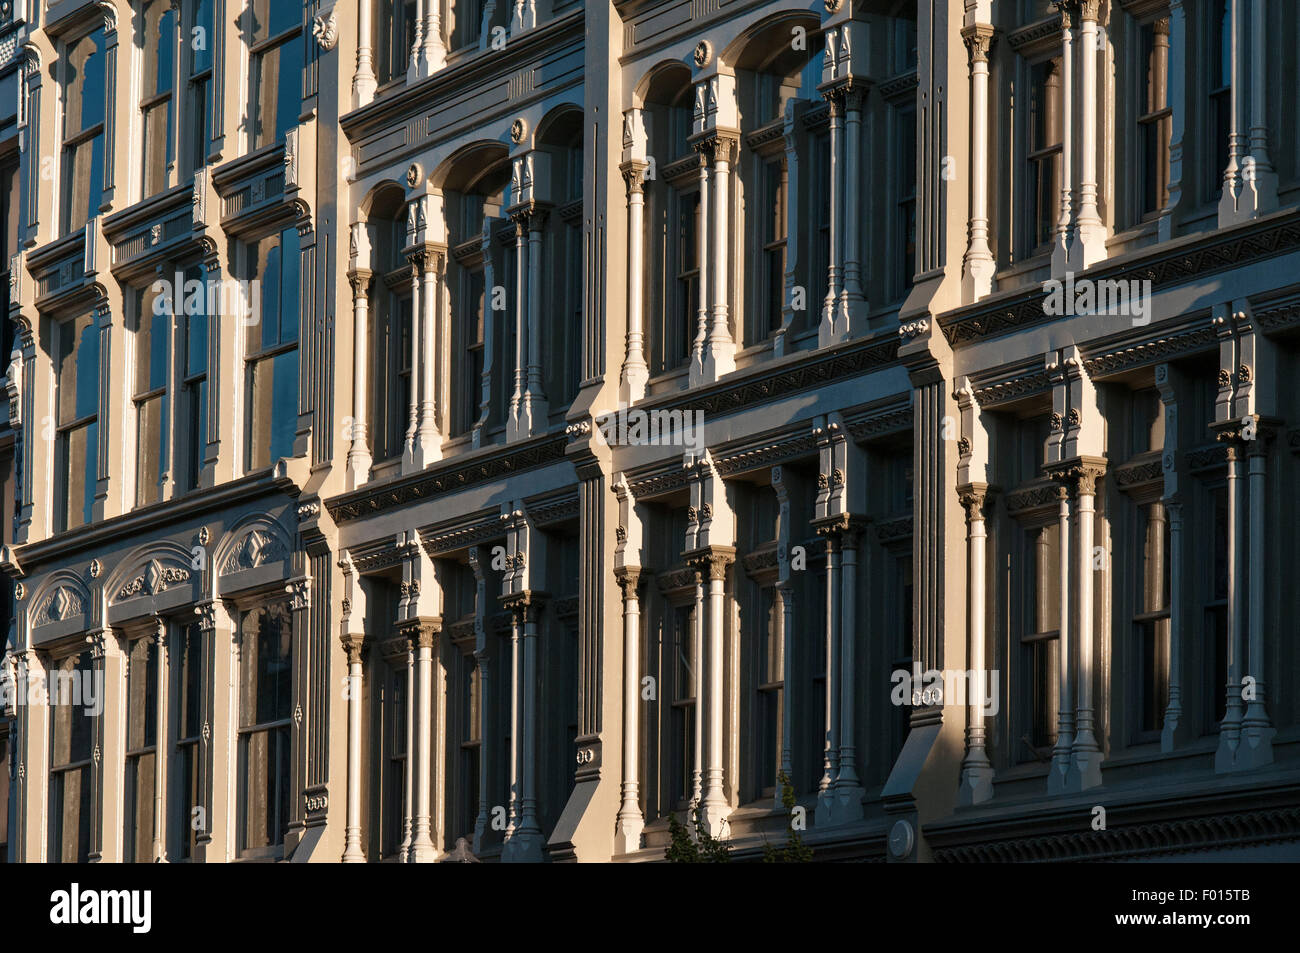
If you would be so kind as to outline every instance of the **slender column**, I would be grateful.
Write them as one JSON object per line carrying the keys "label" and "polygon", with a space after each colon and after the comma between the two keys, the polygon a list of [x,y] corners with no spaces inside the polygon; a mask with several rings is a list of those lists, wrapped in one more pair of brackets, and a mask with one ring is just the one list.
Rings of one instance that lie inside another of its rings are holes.
{"label": "slender column", "polygon": [[[791,737],[793,725],[791,690],[794,683],[793,654],[795,600],[793,587],[787,579],[780,584],[779,591],[782,616],[782,676],[783,680],[782,697],[782,737],[780,771],[789,779],[791,784],[795,785]],[[778,785],[775,796],[776,803],[781,804],[782,792]]]}
{"label": "slender column", "polygon": [[[420,298],[421,344],[419,365],[412,365],[412,375],[418,373],[420,378],[419,418],[417,432],[418,459],[421,468],[440,458],[440,442],[436,420],[437,406],[435,398],[435,368],[437,357],[435,328],[437,296],[436,292],[437,278],[441,263],[441,253],[426,249],[422,257],[423,292]],[[413,309],[413,324],[416,313]]]}
{"label": "slender column", "polygon": [[738,141],[719,133],[714,146],[713,223],[711,229],[713,244],[712,319],[705,365],[708,377],[711,381],[735,370],[734,345],[729,324],[729,309],[730,239],[729,212],[731,196],[730,185],[730,164],[738,148]]}
{"label": "slender column", "polygon": [[508,426],[508,440],[528,435],[530,428],[527,416],[528,408],[525,396],[527,381],[528,326],[526,284],[527,242],[527,212],[519,212],[512,216],[515,228],[515,299],[514,320],[515,330],[513,375],[514,387],[510,401],[510,422]]}
{"label": "slender column", "polygon": [[714,551],[708,557],[709,586],[708,591],[708,622],[707,703],[708,727],[706,738],[707,747],[703,798],[701,812],[704,823],[711,834],[716,837],[727,836],[726,817],[730,809],[723,792],[723,730],[725,679],[723,670],[724,592],[726,570],[732,556]]}
{"label": "slender column", "polygon": [[423,69],[422,75],[426,76],[443,68],[446,60],[446,46],[442,36],[441,19],[441,0],[423,0],[423,18],[421,62]]}
{"label": "slender column", "polygon": [[1171,111],[1168,162],[1169,171],[1168,194],[1159,219],[1159,240],[1164,243],[1173,237],[1175,213],[1181,201],[1183,172],[1183,147],[1187,124],[1186,108],[1187,92],[1185,61],[1188,32],[1184,0],[1170,0],[1168,23],[1168,46],[1175,55],[1166,59],[1172,68],[1167,71],[1167,103]]}
{"label": "slender column", "polygon": [[1242,450],[1236,440],[1229,440],[1227,447],[1226,493],[1227,497],[1227,585],[1228,593],[1227,674],[1225,715],[1220,725],[1219,747],[1216,756],[1216,771],[1230,770],[1235,766],[1240,739],[1243,714],[1242,683],[1242,666],[1244,615],[1244,602],[1241,591],[1244,563],[1242,551],[1245,543],[1243,514],[1244,504],[1243,482],[1241,476]]}
{"label": "slender column", "polygon": [[348,659],[348,730],[347,753],[347,785],[345,845],[342,861],[346,863],[365,862],[365,857],[361,844],[361,794],[362,694],[363,680],[362,659],[363,633],[344,634],[341,640]]}
{"label": "slender column", "polygon": [[414,754],[415,740],[416,673],[415,660],[415,650],[413,641],[408,637],[407,642],[406,719],[403,823],[403,838],[399,852],[399,860],[404,863],[410,861],[413,839],[414,785],[416,767]]}
{"label": "slender column", "polygon": [[1072,642],[1070,635],[1070,534],[1069,530],[1071,513],[1069,483],[1063,479],[1059,488],[1058,532],[1059,594],[1058,654],[1059,670],[1059,708],[1056,743],[1053,750],[1052,765],[1048,780],[1048,790],[1052,795],[1064,790],[1068,773],[1075,726],[1074,685],[1071,654]]}
{"label": "slender column", "polygon": [[[1249,467],[1249,566],[1246,574],[1249,581],[1249,638],[1246,675],[1252,679],[1243,721],[1241,744],[1237,754],[1237,762],[1242,767],[1259,767],[1273,762],[1272,740],[1276,732],[1271,724],[1266,707],[1265,679],[1266,673],[1264,640],[1267,608],[1265,600],[1266,572],[1266,477],[1270,434],[1260,429],[1247,448]],[[1263,12],[1256,8],[1256,16]]]}
{"label": "slender column", "polygon": [[[165,822],[166,777],[164,767],[169,760],[166,756],[170,745],[167,728],[168,719],[159,717],[156,721],[155,742],[153,832],[152,852],[154,862],[166,862]],[[166,622],[158,618],[152,637],[156,656],[155,683],[154,688],[158,711],[166,711],[167,707],[162,701],[167,698],[167,678],[168,662]]]}
{"label": "slender column", "polygon": [[828,288],[823,307],[823,315],[819,335],[819,345],[824,347],[838,339],[840,330],[837,314],[837,305],[841,288],[842,235],[841,204],[843,195],[841,150],[842,146],[843,106],[838,94],[827,95],[829,106],[829,239]]}
{"label": "slender column", "polygon": [[713,261],[709,240],[710,229],[709,224],[710,165],[708,159],[708,145],[703,143],[696,147],[700,152],[699,187],[699,226],[697,240],[698,277],[696,331],[692,344],[691,370],[689,383],[693,385],[705,382],[705,349],[709,331],[709,291],[712,286],[711,278]]}
{"label": "slender column", "polygon": [[968,700],[966,747],[960,779],[959,804],[966,805],[982,803],[993,796],[993,771],[986,753],[986,739],[984,721],[985,707],[988,700],[985,695],[985,659],[986,545],[985,512],[987,504],[987,487],[973,484],[961,489],[960,498],[967,512],[968,539],[969,669],[977,674],[979,687]]}
{"label": "slender column", "polygon": [[1239,202],[1242,183],[1242,166],[1246,151],[1246,138],[1242,133],[1242,124],[1245,105],[1243,98],[1247,91],[1245,80],[1241,45],[1244,8],[1243,0],[1228,0],[1230,7],[1231,32],[1230,36],[1231,86],[1229,93],[1230,126],[1227,165],[1223,173],[1222,191],[1219,206],[1219,227],[1231,224],[1241,217],[1242,208]]}
{"label": "slender column", "polygon": [[349,276],[353,294],[354,313],[353,388],[352,440],[347,461],[347,488],[353,489],[368,480],[372,459],[368,441],[368,417],[367,394],[369,384],[367,371],[368,343],[368,290],[372,273],[365,269],[357,269]]}
{"label": "slender column", "polygon": [[1061,93],[1061,124],[1062,136],[1060,212],[1052,251],[1051,272],[1053,277],[1060,279],[1072,268],[1070,261],[1074,222],[1073,218],[1074,176],[1073,162],[1075,149],[1074,108],[1074,87],[1073,39],[1076,26],[1074,19],[1072,2],[1059,2],[1062,36],[1062,55],[1060,75]]}
{"label": "slender column", "polygon": [[695,574],[695,611],[693,619],[694,641],[692,656],[694,705],[693,721],[694,761],[692,773],[692,804],[699,808],[703,797],[704,729],[703,694],[704,674],[705,606],[703,576],[698,570]]}
{"label": "slender column", "polygon": [[640,849],[644,820],[639,801],[638,767],[639,755],[639,731],[640,613],[638,591],[640,572],[638,568],[628,567],[620,570],[618,576],[623,598],[624,643],[623,654],[623,776],[621,792],[621,804],[616,823],[616,853],[630,853]]}
{"label": "slender column", "polygon": [[1098,204],[1097,156],[1098,148],[1097,107],[1097,47],[1099,0],[1082,0],[1080,7],[1082,25],[1081,29],[1080,150],[1080,204],[1072,258],[1075,271],[1085,270],[1105,257],[1105,227],[1099,215]]}
{"label": "slender column", "polygon": [[481,561],[481,550],[476,546],[469,548],[468,557],[475,579],[475,646],[474,655],[479,677],[479,723],[476,727],[481,744],[479,760],[479,800],[472,847],[475,853],[481,852],[488,821],[489,763],[495,755],[495,743],[489,738],[491,722],[489,714],[494,698],[490,690],[490,658],[487,648],[487,610],[486,573]]}
{"label": "slender column", "polygon": [[417,0],[417,12],[414,27],[414,34],[412,46],[409,52],[407,76],[407,83],[413,83],[422,77],[422,69],[427,67],[423,60],[423,51],[424,41],[423,37],[424,25],[423,7],[431,0]]}
{"label": "slender column", "polygon": [[421,327],[420,291],[423,251],[407,255],[411,268],[412,306],[410,365],[411,369],[408,427],[405,440],[404,469],[421,469],[417,439],[420,417],[420,385],[423,355]]}
{"label": "slender column", "polygon": [[353,79],[353,107],[358,108],[367,104],[373,99],[377,86],[377,80],[374,72],[372,50],[373,37],[372,20],[372,0],[357,0],[358,12],[358,39],[356,69]]}
{"label": "slender column", "polygon": [[528,254],[528,318],[527,385],[526,396],[528,408],[529,434],[545,431],[547,422],[548,407],[542,375],[542,237],[546,216],[545,209],[535,208],[529,217]]}
{"label": "slender column", "polygon": [[970,178],[971,186],[969,240],[963,277],[963,300],[973,302],[991,294],[995,264],[988,242],[988,83],[989,79],[988,58],[994,35],[991,24],[976,24],[961,31],[970,56],[972,149]]}
{"label": "slender column", "polygon": [[855,700],[857,680],[855,657],[856,638],[857,558],[860,529],[850,522],[839,533],[842,562],[840,573],[840,621],[839,625],[841,669],[839,673],[840,695],[840,733],[839,768],[835,785],[835,819],[837,823],[846,823],[861,818],[863,812],[862,801],[863,792],[856,770],[855,717]]}
{"label": "slender column", "polygon": [[1250,92],[1251,114],[1249,143],[1250,147],[1250,161],[1243,176],[1242,205],[1255,216],[1277,209],[1277,178],[1268,149],[1268,138],[1266,104],[1267,91],[1268,45],[1267,5],[1265,0],[1252,0],[1251,11],[1250,69],[1251,73]]}
{"label": "slender column", "polygon": [[520,760],[520,694],[521,652],[520,639],[521,621],[517,612],[512,614],[511,627],[510,685],[511,691],[510,705],[509,806],[505,837],[507,853],[513,853],[514,847],[512,841],[521,818],[520,787],[521,783],[519,766]]}
{"label": "slender column", "polygon": [[623,164],[622,171],[627,187],[628,211],[628,291],[626,352],[622,372],[621,399],[629,405],[644,398],[649,374],[644,353],[643,309],[644,305],[643,275],[644,267],[644,179],[647,163],[630,161]]}
{"label": "slender column", "polygon": [[836,661],[839,655],[837,598],[839,579],[837,539],[829,533],[826,537],[826,583],[825,594],[826,610],[825,623],[826,645],[825,668],[825,741],[823,775],[820,782],[816,818],[818,825],[829,824],[833,818],[834,790],[839,768],[838,718],[839,704],[839,684]]}
{"label": "slender column", "polygon": [[519,609],[524,621],[523,676],[520,684],[522,697],[522,720],[518,726],[522,737],[522,770],[520,775],[521,807],[520,822],[514,833],[516,848],[512,860],[524,862],[541,862],[543,839],[537,816],[537,782],[538,620],[541,605],[531,600]]}
{"label": "slender column", "polygon": [[1100,470],[1087,464],[1078,468],[1077,498],[1078,538],[1077,552],[1078,688],[1077,730],[1071,750],[1071,772],[1069,780],[1072,789],[1084,790],[1101,784],[1101,751],[1095,735],[1093,697],[1095,662],[1093,620],[1094,573],[1093,566],[1094,514],[1095,481],[1100,475]]}
{"label": "slender column", "polygon": [[416,799],[412,830],[412,840],[408,861],[416,863],[435,860],[437,851],[431,839],[430,814],[431,777],[430,772],[432,746],[431,725],[432,719],[433,649],[437,639],[438,625],[422,621],[414,630],[417,651],[416,660],[416,681],[418,689],[418,709],[416,729],[415,790]]}
{"label": "slender column", "polygon": [[861,263],[859,198],[861,134],[861,114],[864,91],[850,85],[845,91],[845,158],[843,174],[844,182],[844,285],[841,310],[845,323],[843,331],[846,335],[854,330],[853,323],[865,309],[865,297],[861,280]]}

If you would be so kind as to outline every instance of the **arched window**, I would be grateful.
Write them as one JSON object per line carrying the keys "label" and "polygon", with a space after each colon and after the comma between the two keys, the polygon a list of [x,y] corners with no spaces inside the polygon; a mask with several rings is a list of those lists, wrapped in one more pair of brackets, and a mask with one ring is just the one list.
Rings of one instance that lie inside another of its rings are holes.
{"label": "arched window", "polygon": [[650,318],[648,330],[648,358],[652,375],[682,367],[689,361],[701,302],[699,276],[699,238],[701,218],[698,163],[689,146],[693,107],[693,90],[688,69],[674,66],[658,73],[650,83],[644,98],[644,119],[648,140],[647,155],[654,160],[655,177],[645,184],[646,257],[645,312]]}
{"label": "arched window", "polygon": [[380,192],[373,200],[368,216],[372,254],[370,347],[373,363],[370,430],[373,442],[373,456],[376,463],[400,457],[408,424],[408,410],[410,406],[412,293],[411,269],[402,253],[406,242],[404,193],[399,187],[393,187]]}
{"label": "arched window", "polygon": [[539,132],[538,147],[550,157],[550,181],[546,196],[554,206],[547,220],[543,249],[544,258],[542,363],[545,376],[544,385],[552,412],[563,412],[576,395],[580,378],[583,279],[582,206],[583,187],[582,170],[583,142],[582,113],[576,109],[565,112]]}

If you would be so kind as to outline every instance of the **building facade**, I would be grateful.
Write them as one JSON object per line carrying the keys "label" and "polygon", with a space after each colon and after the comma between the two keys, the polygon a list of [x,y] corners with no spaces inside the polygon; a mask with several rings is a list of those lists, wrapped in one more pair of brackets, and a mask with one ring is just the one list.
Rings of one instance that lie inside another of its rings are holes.
{"label": "building facade", "polygon": [[1294,858],[1300,850],[1300,591],[1294,585],[1300,428],[1300,251],[1300,10],[1274,0],[835,0],[805,4],[665,0],[27,0],[0,19],[0,175],[12,358],[0,437],[9,628],[0,669],[5,851],[10,861],[438,861],[459,850],[497,861],[661,860],[672,816],[690,813],[745,858],[795,825],[820,859],[912,861],[1169,857]]}

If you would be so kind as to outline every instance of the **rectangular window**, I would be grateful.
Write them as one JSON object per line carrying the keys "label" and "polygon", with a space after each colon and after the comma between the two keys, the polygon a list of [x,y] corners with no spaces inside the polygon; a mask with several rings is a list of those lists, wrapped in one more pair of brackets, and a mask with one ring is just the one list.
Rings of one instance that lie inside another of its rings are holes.
{"label": "rectangular window", "polygon": [[99,213],[102,198],[104,153],[103,146],[107,93],[105,68],[106,54],[104,31],[101,27],[68,44],[65,54],[61,59],[63,123],[62,133],[61,232],[66,234],[84,226],[89,218]]}
{"label": "rectangular window", "polygon": [[782,744],[783,714],[784,639],[781,601],[776,589],[770,586],[760,589],[762,632],[762,641],[758,648],[757,719],[758,729],[755,745],[754,767],[755,771],[754,788],[762,797],[775,791],[775,781]]}
{"label": "rectangular window", "polygon": [[695,763],[695,744],[696,682],[694,669],[695,631],[693,607],[685,606],[673,609],[670,657],[664,662],[673,674],[673,688],[671,720],[669,787],[669,808],[675,808],[677,803],[690,800],[693,794],[693,775]]}
{"label": "rectangular window", "polygon": [[189,41],[182,44],[188,63],[184,92],[185,98],[182,120],[181,148],[184,156],[184,171],[188,176],[206,164],[211,138],[212,109],[211,105],[212,79],[213,0],[190,0],[187,34]]}
{"label": "rectangular window", "polygon": [[914,104],[898,109],[897,200],[896,204],[898,245],[900,256],[898,271],[900,298],[911,288],[916,267],[916,110]]}
{"label": "rectangular window", "polygon": [[1155,733],[1161,730],[1169,693],[1170,576],[1169,553],[1169,527],[1162,501],[1153,501],[1142,508],[1140,522],[1142,549],[1141,601],[1134,619],[1134,629],[1139,651],[1141,733]]}
{"label": "rectangular window", "polygon": [[762,253],[760,288],[759,323],[756,329],[756,340],[764,339],[780,328],[783,316],[787,229],[787,203],[786,199],[787,181],[784,158],[763,162],[760,167],[761,183],[761,227]]}
{"label": "rectangular window", "polygon": [[142,38],[143,48],[139,108],[141,113],[143,134],[142,196],[147,198],[166,189],[174,160],[171,130],[173,109],[174,53],[176,49],[176,15],[169,0],[148,0],[142,6],[143,22]]}
{"label": "rectangular window", "polygon": [[1222,179],[1228,163],[1231,130],[1231,94],[1232,72],[1231,42],[1232,38],[1231,8],[1227,0],[1212,0],[1207,4],[1209,43],[1208,55],[1209,71],[1208,105],[1206,133],[1209,138],[1205,154],[1211,159],[1211,165],[1205,169],[1207,201],[1216,201],[1222,189]]}
{"label": "rectangular window", "polygon": [[383,857],[393,857],[399,855],[403,836],[404,801],[407,746],[406,732],[407,722],[407,670],[405,658],[401,658],[387,667],[388,679],[383,700],[384,732],[383,794],[381,821],[381,851]]}
{"label": "rectangular window", "polygon": [[146,505],[157,502],[162,498],[162,486],[167,467],[168,404],[167,387],[170,371],[169,349],[172,312],[168,308],[167,296],[155,290],[156,285],[138,294],[135,339],[135,370],[133,403],[135,408],[137,441],[136,464],[137,505]]}
{"label": "rectangular window", "polygon": [[98,443],[97,420],[99,389],[100,338],[94,315],[88,314],[62,322],[56,329],[56,382],[57,392],[56,473],[59,483],[56,492],[55,531],[62,532],[76,528],[91,522],[97,485],[98,463]]}
{"label": "rectangular window", "polygon": [[1055,232],[1060,212],[1063,137],[1061,93],[1062,75],[1062,61],[1060,56],[1034,64],[1030,69],[1029,123],[1027,160],[1029,165],[1028,185],[1030,254],[1045,251]]}
{"label": "rectangular window", "polygon": [[303,58],[302,5],[281,0],[252,0],[252,33],[250,47],[252,100],[250,108],[251,149],[257,149],[283,139],[286,131],[298,124],[301,110]]}
{"label": "rectangular window", "polygon": [[290,722],[292,710],[292,621],[288,602],[273,603],[246,613],[241,623],[239,696],[238,775],[239,783],[238,853],[242,856],[270,857],[278,855],[289,819],[292,776]]}
{"label": "rectangular window", "polygon": [[194,826],[195,808],[200,806],[198,780],[202,748],[200,742],[202,719],[202,632],[197,622],[178,628],[176,640],[176,650],[172,660],[174,756],[171,798],[174,835],[173,856],[184,860],[194,856],[199,831]]}
{"label": "rectangular window", "polygon": [[51,664],[49,693],[52,725],[49,826],[49,859],[54,862],[87,863],[90,846],[92,753],[94,717],[83,701],[87,696],[87,683],[93,676],[94,668],[90,651],[84,651]]}
{"label": "rectangular window", "polygon": [[371,331],[376,370],[371,383],[373,416],[374,458],[378,462],[401,456],[408,422],[411,388],[412,297],[410,293],[409,268],[400,267],[379,282],[376,300],[378,305]]}
{"label": "rectangular window", "polygon": [[1025,531],[1027,565],[1032,567],[1032,574],[1025,579],[1024,610],[1027,621],[1021,640],[1024,679],[1022,697],[1026,706],[1022,733],[1018,750],[1028,748],[1032,756],[1040,760],[1047,759],[1056,740],[1059,685],[1060,567],[1060,527],[1054,523]]}
{"label": "rectangular window", "polygon": [[479,795],[481,740],[481,688],[479,668],[473,655],[463,655],[461,659],[461,710],[462,740],[460,746],[460,781],[459,788],[460,810],[458,814],[459,832],[466,837],[472,836],[477,822]]}
{"label": "rectangular window", "polygon": [[415,28],[418,17],[417,0],[379,0],[375,4],[373,21],[376,41],[375,56],[376,81],[381,86],[404,77],[407,71],[415,36]]}
{"label": "rectangular window", "polygon": [[187,305],[183,319],[184,339],[181,344],[181,394],[177,417],[184,429],[178,435],[178,445],[185,448],[183,465],[178,467],[177,484],[186,491],[199,488],[207,445],[209,401],[208,386],[208,356],[207,273],[204,265],[196,264],[185,271],[186,286],[196,281],[204,291],[201,306],[197,296]]}
{"label": "rectangular window", "polygon": [[697,325],[700,302],[699,275],[699,261],[700,197],[697,189],[679,191],[674,194],[676,211],[673,234],[675,293],[672,310],[665,318],[662,366],[656,370],[668,370],[679,366],[690,358]]}
{"label": "rectangular window", "polygon": [[1204,580],[1201,592],[1206,670],[1211,679],[1205,693],[1211,701],[1206,707],[1207,720],[1206,733],[1215,733],[1226,714],[1226,696],[1228,677],[1228,615],[1227,611],[1229,546],[1228,525],[1228,492],[1226,486],[1221,483],[1209,491],[1207,513],[1211,517],[1213,558],[1203,562],[1209,578]]}
{"label": "rectangular window", "polygon": [[457,404],[456,425],[453,436],[471,431],[480,414],[482,374],[484,359],[484,325],[487,302],[483,270],[464,270],[462,281],[465,293],[462,299],[462,345],[458,350],[461,356]]}
{"label": "rectangular window", "polygon": [[291,226],[248,247],[247,272],[250,282],[258,282],[261,310],[259,321],[247,328],[245,341],[247,365],[248,417],[248,470],[261,469],[293,454],[298,408],[299,240],[296,228]]}
{"label": "rectangular window", "polygon": [[1166,203],[1169,178],[1169,149],[1172,115],[1168,102],[1169,37],[1167,20],[1163,20],[1139,25],[1139,48],[1144,69],[1144,81],[1140,88],[1141,100],[1138,111],[1138,138],[1141,150],[1140,171],[1140,210],[1142,220],[1157,215]]}
{"label": "rectangular window", "polygon": [[152,637],[144,636],[131,643],[128,659],[127,692],[127,721],[124,818],[124,862],[153,862],[155,779],[157,755],[157,647]]}
{"label": "rectangular window", "polygon": [[[817,327],[829,288],[829,268],[831,259],[830,210],[829,173],[809,175],[810,207],[815,215],[815,226],[807,231],[811,236],[809,285],[810,293],[803,316],[804,328]],[[829,134],[823,133],[810,137],[811,170],[830,170]]]}

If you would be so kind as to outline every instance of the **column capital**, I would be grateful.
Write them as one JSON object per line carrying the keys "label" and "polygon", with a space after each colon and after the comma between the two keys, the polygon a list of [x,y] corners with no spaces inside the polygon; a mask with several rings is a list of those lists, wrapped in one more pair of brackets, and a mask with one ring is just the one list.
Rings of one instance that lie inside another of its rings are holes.
{"label": "column capital", "polygon": [[624,566],[615,568],[614,573],[622,591],[623,600],[627,602],[636,599],[642,571],[640,566]]}
{"label": "column capital", "polygon": [[400,622],[397,627],[400,636],[406,639],[414,648],[432,648],[436,646],[438,636],[442,629],[442,621],[440,617],[418,617]]}
{"label": "column capital", "polygon": [[645,176],[649,166],[647,161],[634,159],[623,162],[619,167],[629,195],[640,194],[644,191]]}
{"label": "column capital", "polygon": [[987,62],[995,40],[996,30],[991,24],[983,23],[975,23],[962,29],[961,34],[968,51],[971,64]]}
{"label": "column capital", "polygon": [[988,507],[992,504],[997,488],[981,482],[974,482],[957,486],[958,498],[966,512],[969,521],[982,520],[988,516]]}
{"label": "column capital", "polygon": [[1096,481],[1105,473],[1107,461],[1103,458],[1087,456],[1077,456],[1051,465],[1045,468],[1048,478],[1062,484],[1067,490],[1072,488],[1080,495],[1096,495]]}
{"label": "column capital", "polygon": [[849,548],[856,548],[859,536],[863,533],[870,521],[865,517],[847,513],[843,513],[814,520],[811,523],[816,534],[829,540],[833,539],[843,546]]}
{"label": "column capital", "polygon": [[347,276],[355,298],[364,297],[368,292],[370,283],[373,276],[371,271],[366,268],[355,268],[348,271]]}
{"label": "column capital", "polygon": [[739,155],[740,145],[740,133],[736,130],[715,127],[696,134],[691,137],[690,145],[693,150],[700,154],[705,165],[710,160],[734,163]]}
{"label": "column capital", "polygon": [[347,655],[349,666],[362,663],[362,652],[365,638],[363,633],[346,633],[340,634],[340,641]]}
{"label": "column capital", "polygon": [[686,552],[683,558],[687,566],[695,570],[697,575],[702,581],[705,576],[710,580],[723,580],[728,566],[735,561],[736,553],[735,547],[712,545]]}

